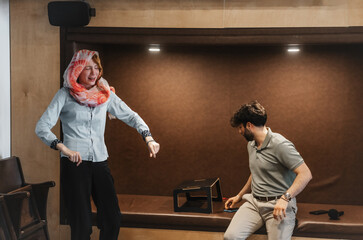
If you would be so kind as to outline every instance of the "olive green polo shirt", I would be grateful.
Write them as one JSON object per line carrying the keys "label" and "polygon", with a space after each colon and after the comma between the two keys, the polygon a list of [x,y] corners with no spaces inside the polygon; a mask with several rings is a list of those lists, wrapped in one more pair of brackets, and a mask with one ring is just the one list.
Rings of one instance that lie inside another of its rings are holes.
{"label": "olive green polo shirt", "polygon": [[296,176],[293,170],[300,166],[304,161],[292,142],[288,140],[280,134],[272,132],[270,128],[268,128],[268,132],[264,141],[260,149],[257,148],[255,141],[248,142],[247,147],[249,155],[249,165],[252,176],[252,181],[251,188],[254,195],[263,197],[274,196],[280,196],[285,193],[287,189],[291,186]]}

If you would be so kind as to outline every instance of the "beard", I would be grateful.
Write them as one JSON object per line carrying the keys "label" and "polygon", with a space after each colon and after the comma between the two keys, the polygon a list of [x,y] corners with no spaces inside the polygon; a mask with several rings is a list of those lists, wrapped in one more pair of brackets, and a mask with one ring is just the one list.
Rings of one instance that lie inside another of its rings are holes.
{"label": "beard", "polygon": [[247,141],[253,141],[254,139],[254,134],[246,128],[245,129],[244,133],[243,135]]}

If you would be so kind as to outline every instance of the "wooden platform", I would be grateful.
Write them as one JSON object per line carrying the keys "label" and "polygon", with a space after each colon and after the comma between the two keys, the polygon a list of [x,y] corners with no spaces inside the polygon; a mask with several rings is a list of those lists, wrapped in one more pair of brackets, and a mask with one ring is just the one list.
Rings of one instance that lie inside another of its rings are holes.
{"label": "wooden platform", "polygon": [[[120,208],[123,215],[123,227],[149,228],[162,229],[193,230],[219,232],[224,232],[228,226],[234,214],[235,213],[227,213],[223,211],[224,204],[221,202],[213,202],[213,213],[209,214],[202,213],[176,212],[173,211],[173,198],[168,196],[130,195],[125,195],[118,195]],[[336,238],[357,239],[363,239],[363,206],[318,204],[299,203],[297,216],[298,222],[293,236],[312,237]],[[323,209],[328,210],[333,208],[346,213],[337,220],[329,220],[328,214],[320,215],[313,215],[309,214],[310,211]],[[92,204],[92,210],[94,214],[94,225],[96,225],[96,207]],[[265,233],[262,228],[258,233]]]}

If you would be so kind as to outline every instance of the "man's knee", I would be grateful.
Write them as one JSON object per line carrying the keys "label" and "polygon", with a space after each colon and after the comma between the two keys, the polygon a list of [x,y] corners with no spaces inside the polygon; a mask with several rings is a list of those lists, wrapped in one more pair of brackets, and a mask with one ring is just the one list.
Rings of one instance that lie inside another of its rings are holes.
{"label": "man's knee", "polygon": [[234,235],[234,234],[227,232],[225,232],[224,236],[224,240],[232,240],[236,239]]}
{"label": "man's knee", "polygon": [[224,235],[224,240],[243,240],[247,238],[242,236],[241,235],[236,233],[232,231],[229,231],[227,230]]}

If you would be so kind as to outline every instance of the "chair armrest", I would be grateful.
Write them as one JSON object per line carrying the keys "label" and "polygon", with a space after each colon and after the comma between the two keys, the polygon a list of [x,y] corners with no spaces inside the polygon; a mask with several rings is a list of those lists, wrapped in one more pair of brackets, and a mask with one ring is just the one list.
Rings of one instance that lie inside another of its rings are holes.
{"label": "chair armrest", "polygon": [[20,191],[18,192],[11,193],[3,194],[5,193],[0,193],[0,207],[3,211],[2,210],[6,223],[7,221],[7,225],[12,226],[14,230],[18,235],[20,227],[22,211],[23,201],[30,198],[30,192],[24,191]]}
{"label": "chair armrest", "polygon": [[20,199],[22,199],[30,197],[30,193],[27,191],[18,191],[20,192],[8,193],[0,193],[0,197],[1,196],[5,199],[3,200],[10,201]]}
{"label": "chair armrest", "polygon": [[25,183],[25,185],[31,185],[33,192],[33,196],[35,200],[38,210],[39,214],[41,219],[46,221],[47,219],[47,203],[49,188],[55,186],[55,182],[53,181],[46,181],[48,182],[38,183]]}
{"label": "chair armrest", "polygon": [[23,184],[26,185],[31,185],[33,189],[36,188],[47,188],[54,187],[56,185],[54,181],[45,181],[47,182],[37,183],[29,183],[27,182]]}

